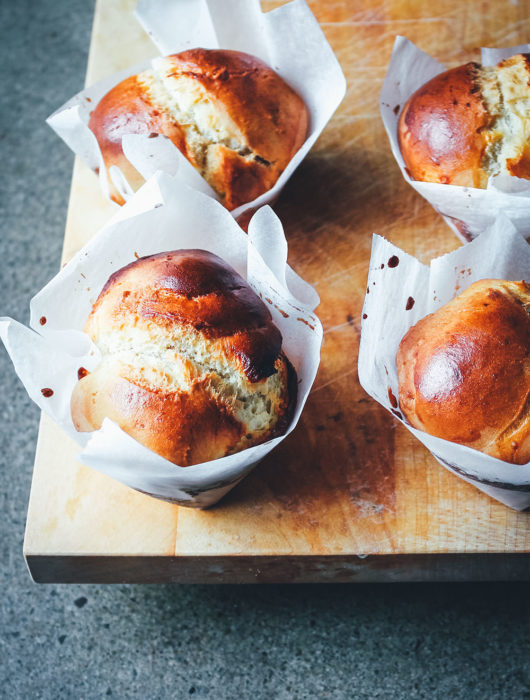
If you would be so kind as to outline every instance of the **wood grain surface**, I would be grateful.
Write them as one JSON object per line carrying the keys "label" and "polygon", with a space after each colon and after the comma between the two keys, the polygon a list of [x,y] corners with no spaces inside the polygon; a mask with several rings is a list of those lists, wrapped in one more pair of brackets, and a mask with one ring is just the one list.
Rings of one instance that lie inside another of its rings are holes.
{"label": "wood grain surface", "polygon": [[[378,97],[396,34],[403,34],[450,67],[479,57],[479,46],[509,46],[527,41],[530,34],[530,5],[529,1],[493,2],[449,0],[387,0],[383,2],[318,0],[310,3],[346,74],[349,89],[342,105],[311,152],[286,187],[275,208],[284,225],[289,245],[289,261],[299,274],[315,286],[322,300],[318,312],[325,329],[322,364],[297,430],[217,506],[204,512],[181,508],[144,496],[76,462],[76,447],[46,416],[42,418],[23,550],[33,577],[41,581],[296,581],[497,579],[530,578],[530,514],[513,512],[444,470],[404,428],[360,389],[356,370],[361,314],[373,230],[425,262],[460,245],[458,240],[432,208],[404,182],[391,154],[378,111]],[[87,84],[157,53],[131,13],[136,0],[98,0],[87,75]],[[110,216],[114,208],[101,196],[96,177],[76,160],[65,236],[64,259],[69,259]],[[282,3],[262,2],[265,10]]]}

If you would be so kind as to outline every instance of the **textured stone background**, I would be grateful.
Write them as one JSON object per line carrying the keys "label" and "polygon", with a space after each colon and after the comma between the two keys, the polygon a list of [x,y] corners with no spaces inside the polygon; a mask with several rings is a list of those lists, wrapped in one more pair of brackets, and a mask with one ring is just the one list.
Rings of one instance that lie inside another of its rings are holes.
{"label": "textured stone background", "polygon": [[[26,396],[2,348],[0,352],[0,453],[3,459],[1,478],[0,698],[18,698],[215,698],[530,698],[530,598],[527,584],[495,585],[195,586],[86,585],[38,586],[31,582],[22,557],[22,543],[39,414]],[[28,322],[28,299],[58,270],[73,157],[45,124],[43,119],[83,84],[94,4],[86,0],[0,0],[2,74],[0,139],[3,168],[0,173],[1,313]]]}

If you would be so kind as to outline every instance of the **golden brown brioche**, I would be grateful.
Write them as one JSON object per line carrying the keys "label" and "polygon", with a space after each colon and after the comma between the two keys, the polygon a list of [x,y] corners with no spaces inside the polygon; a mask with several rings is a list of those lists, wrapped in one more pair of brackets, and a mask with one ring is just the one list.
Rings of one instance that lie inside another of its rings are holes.
{"label": "golden brown brioche", "polygon": [[216,255],[202,250],[180,250],[142,258],[119,270],[111,276],[99,296],[87,321],[85,330],[101,351],[102,359],[97,368],[79,381],[74,390],[71,403],[73,420],[77,430],[83,432],[97,430],[106,416],[118,423],[122,429],[144,445],[176,464],[186,466],[218,458],[257,444],[284,432],[287,427],[296,396],[295,372],[281,350],[282,338],[267,308],[242,277]]}
{"label": "golden brown brioche", "polygon": [[530,284],[499,280],[481,280],[473,284],[456,298],[409,329],[400,344],[397,355],[400,409],[411,425],[432,435],[466,445],[508,462],[524,464],[530,461]]}
{"label": "golden brown brioche", "polygon": [[530,54],[518,54],[500,63],[495,67],[483,67],[475,63],[469,63],[447,71],[434,77],[411,96],[403,108],[398,125],[398,140],[408,173],[415,180],[447,184],[485,188],[490,176],[504,173],[530,180]]}
{"label": "golden brown brioche", "polygon": [[[102,98],[91,115],[89,126],[96,136],[107,168],[117,165],[136,190],[143,182],[143,178],[124,156],[122,149],[122,137],[128,134],[163,135],[170,139],[219,195],[223,204],[230,210],[252,200],[272,187],[291,159],[304,142],[308,127],[308,111],[303,101],[286,82],[264,63],[255,57],[237,51],[197,49],[154,60],[153,67],[121,82]],[[123,199],[111,183],[111,197],[122,205]]]}

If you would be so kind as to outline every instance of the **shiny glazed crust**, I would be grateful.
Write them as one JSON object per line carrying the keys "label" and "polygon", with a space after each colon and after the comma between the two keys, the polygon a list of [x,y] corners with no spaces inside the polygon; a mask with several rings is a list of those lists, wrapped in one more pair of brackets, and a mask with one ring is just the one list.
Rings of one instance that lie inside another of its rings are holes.
{"label": "shiny glazed crust", "polygon": [[[301,98],[271,68],[255,57],[237,51],[194,49],[153,61],[153,68],[121,82],[102,98],[91,115],[89,125],[96,136],[107,168],[118,165],[135,190],[144,180],[124,156],[121,144],[122,137],[127,134],[162,135],[170,139],[197,169],[220,196],[222,203],[230,210],[252,200],[272,187],[291,159],[304,142],[308,127],[308,112]],[[111,184],[112,198],[122,205],[123,200]]]}
{"label": "shiny glazed crust", "polygon": [[401,341],[396,358],[398,372],[400,409],[411,425],[430,434],[471,447],[508,462],[524,464],[530,461],[530,287],[527,283],[496,280],[482,280],[475,283],[444,307],[422,319],[408,331]]}
{"label": "shiny glazed crust", "polygon": [[503,173],[523,178],[530,179],[530,63],[528,54],[519,54],[493,67],[483,67],[473,62],[447,71],[433,78],[412,95],[403,108],[398,125],[398,140],[409,176],[414,180],[474,187],[486,188],[489,176]]}
{"label": "shiny glazed crust", "polygon": [[102,352],[102,359],[97,368],[79,381],[72,395],[72,415],[76,429],[83,432],[98,429],[107,416],[145,446],[181,466],[187,466],[231,454],[285,432],[291,417],[296,395],[295,372],[281,350],[282,339],[267,308],[243,279],[217,256],[202,250],[181,250],[142,258],[112,274],[99,296],[84,328]]}

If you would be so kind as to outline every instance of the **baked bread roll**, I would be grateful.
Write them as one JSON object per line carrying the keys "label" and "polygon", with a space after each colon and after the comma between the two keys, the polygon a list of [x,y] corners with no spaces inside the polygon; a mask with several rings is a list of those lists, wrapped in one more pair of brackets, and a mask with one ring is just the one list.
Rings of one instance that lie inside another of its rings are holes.
{"label": "baked bread roll", "polygon": [[446,305],[421,320],[408,331],[401,341],[397,355],[400,409],[411,425],[432,435],[471,447],[508,462],[524,464],[530,461],[530,284],[499,280],[482,280],[475,283]]}
{"label": "baked bread roll", "polygon": [[[196,49],[154,60],[152,68],[122,81],[103,97],[91,114],[89,126],[97,138],[106,167],[118,166],[135,190],[145,181],[125,157],[122,150],[122,137],[127,134],[164,135],[172,141],[219,195],[223,204],[230,210],[254,199],[271,188],[305,140],[308,127],[308,112],[303,100],[283,79],[258,58],[237,51]],[[121,205],[124,201],[109,178],[112,198]]]}
{"label": "baked bread roll", "polygon": [[449,70],[433,78],[409,98],[400,116],[398,127],[398,140],[408,173],[414,180],[482,188],[486,188],[489,176],[504,174],[530,179],[530,54],[518,54],[500,63],[495,67],[486,67],[471,63]]}
{"label": "baked bread roll", "polygon": [[100,365],[76,384],[71,401],[72,417],[77,430],[83,432],[99,429],[104,418],[109,417],[131,436],[150,449],[180,466],[187,466],[225,456],[265,441],[284,432],[290,420],[296,397],[295,371],[281,351],[282,337],[267,308],[242,277],[216,255],[202,250],[180,250],[141,258],[114,273],[103,288],[86,323],[85,330],[103,354]]}

